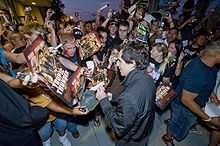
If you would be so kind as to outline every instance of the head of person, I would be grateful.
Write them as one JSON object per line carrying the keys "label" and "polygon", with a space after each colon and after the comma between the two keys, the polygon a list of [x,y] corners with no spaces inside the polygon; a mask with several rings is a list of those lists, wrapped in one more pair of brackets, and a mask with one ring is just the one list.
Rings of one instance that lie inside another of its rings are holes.
{"label": "head of person", "polygon": [[108,30],[110,34],[110,36],[114,36],[117,35],[118,29],[118,22],[114,20],[111,20],[109,23]]}
{"label": "head of person", "polygon": [[168,33],[167,38],[168,36],[168,41],[170,42],[174,41],[178,39],[178,32],[177,28],[173,28],[169,30]]}
{"label": "head of person", "polygon": [[95,20],[94,20],[92,21],[91,22],[93,32],[94,31],[98,28],[97,27]]}
{"label": "head of person", "polygon": [[106,45],[107,37],[107,30],[103,27],[98,27],[96,31],[97,31],[99,38],[103,47]]}
{"label": "head of person", "polygon": [[141,21],[143,19],[145,12],[145,6],[143,5],[138,5],[136,9],[135,16],[135,18],[139,21]]}
{"label": "head of person", "polygon": [[148,64],[148,55],[145,51],[145,49],[143,45],[137,42],[131,41],[121,46],[121,49],[118,55],[117,64],[118,67],[121,75],[123,76],[127,76],[129,73],[131,71],[137,68],[137,69],[141,69],[145,68]]}
{"label": "head of person", "polygon": [[207,59],[211,60],[211,62],[213,65],[220,64],[220,41],[218,40],[219,41],[210,42],[210,43],[206,45],[205,49],[201,51],[201,54],[200,52],[202,59],[203,57],[205,58],[209,58]]}
{"label": "head of person", "polygon": [[13,44],[9,41],[6,41],[3,45],[3,49],[7,52],[9,52],[14,48]]}
{"label": "head of person", "polygon": [[63,45],[63,55],[70,58],[74,56],[76,53],[76,48],[75,39],[72,33],[63,33],[65,34],[61,34],[60,38],[61,42]]}
{"label": "head of person", "polygon": [[14,47],[15,46],[17,48],[18,48],[22,47],[26,45],[26,42],[24,38],[20,33],[14,32],[11,34],[10,35],[10,40]]}
{"label": "head of person", "polygon": [[92,30],[92,25],[90,21],[86,21],[88,22],[85,22],[84,27],[84,31],[86,34],[92,32],[93,28]]}
{"label": "head of person", "polygon": [[168,53],[168,49],[166,45],[162,43],[156,43],[158,44],[154,44],[151,49],[150,53],[150,57],[156,61],[156,62],[161,63],[163,62]]}
{"label": "head of person", "polygon": [[158,31],[160,26],[160,22],[157,20],[152,20],[150,27],[152,33],[153,32],[154,33]]}
{"label": "head of person", "polygon": [[120,23],[119,21],[119,28],[118,32],[119,34],[119,38],[122,40],[124,40],[128,38],[129,28],[129,22],[125,21],[121,21]]}
{"label": "head of person", "polygon": [[200,47],[206,46],[205,45],[207,42],[206,34],[204,32],[200,32],[196,35],[195,36],[193,42],[195,44],[199,46]]}

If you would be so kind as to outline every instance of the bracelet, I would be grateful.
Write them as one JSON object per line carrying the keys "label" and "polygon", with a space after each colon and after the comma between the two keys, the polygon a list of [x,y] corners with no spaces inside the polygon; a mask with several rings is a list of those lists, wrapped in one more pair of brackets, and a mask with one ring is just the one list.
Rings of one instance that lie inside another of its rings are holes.
{"label": "bracelet", "polygon": [[207,119],[203,119],[203,121],[208,122],[209,122],[213,119],[210,117]]}

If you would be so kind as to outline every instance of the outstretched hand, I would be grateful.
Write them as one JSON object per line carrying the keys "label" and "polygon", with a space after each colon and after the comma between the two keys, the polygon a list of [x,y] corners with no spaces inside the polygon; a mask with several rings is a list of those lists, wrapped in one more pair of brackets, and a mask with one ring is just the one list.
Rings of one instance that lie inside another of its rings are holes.
{"label": "outstretched hand", "polygon": [[72,114],[75,115],[86,115],[90,112],[89,111],[87,108],[83,108],[79,106],[75,107],[72,109]]}

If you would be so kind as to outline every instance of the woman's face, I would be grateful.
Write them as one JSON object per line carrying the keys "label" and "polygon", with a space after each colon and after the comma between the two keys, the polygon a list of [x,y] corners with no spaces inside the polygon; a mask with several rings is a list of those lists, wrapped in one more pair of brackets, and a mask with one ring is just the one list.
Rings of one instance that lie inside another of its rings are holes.
{"label": "woman's face", "polygon": [[84,29],[85,27],[85,32],[88,33],[92,31],[92,27],[91,23],[86,23]]}
{"label": "woman's face", "polygon": [[158,48],[154,46],[150,52],[150,54],[151,58],[152,58],[159,63],[162,63],[163,61],[163,52],[158,50]]}
{"label": "woman's face", "polygon": [[73,57],[75,55],[76,49],[77,48],[68,48],[65,53],[67,53],[65,54],[69,57]]}
{"label": "woman's face", "polygon": [[135,16],[137,20],[142,20],[143,19],[144,9],[142,8],[138,9],[137,10]]}
{"label": "woman's face", "polygon": [[65,49],[65,55],[69,57],[73,57],[74,56],[76,52],[76,48],[75,43],[74,41],[71,41],[67,43],[62,47]]}

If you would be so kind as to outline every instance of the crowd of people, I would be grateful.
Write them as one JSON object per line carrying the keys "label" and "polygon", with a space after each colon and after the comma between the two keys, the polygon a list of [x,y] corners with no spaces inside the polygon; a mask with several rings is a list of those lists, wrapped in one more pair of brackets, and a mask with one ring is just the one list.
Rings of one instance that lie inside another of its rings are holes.
{"label": "crowd of people", "polygon": [[[220,25],[220,5],[218,1],[190,0],[174,1],[167,3],[161,0],[158,7],[155,11],[149,10],[145,3],[122,1],[121,8],[117,13],[107,6],[108,12],[106,17],[102,16],[102,9],[97,9],[95,20],[85,21],[78,15],[66,22],[52,19],[55,12],[51,9],[47,10],[44,26],[35,22],[23,25],[18,25],[12,29],[6,25],[1,25],[0,71],[0,96],[1,100],[0,113],[0,146],[50,146],[52,133],[55,129],[58,134],[58,139],[63,146],[71,146],[71,142],[67,137],[68,130],[74,138],[80,137],[80,133],[77,129],[77,124],[85,124],[92,118],[99,127],[100,118],[106,118],[107,124],[112,130],[116,138],[116,146],[146,146],[154,124],[155,114],[162,115],[166,109],[171,111],[171,117],[165,121],[167,128],[162,138],[165,145],[174,145],[173,140],[182,141],[197,124],[201,124],[210,131],[210,137],[209,146],[217,146],[220,142],[220,92],[219,84],[220,42],[219,37]],[[74,100],[74,107],[68,106],[43,89],[33,90],[27,87],[21,79],[17,77],[18,72],[23,72],[29,68],[23,51],[34,42],[39,35],[43,38],[45,47],[50,49],[68,62],[64,65],[72,74],[82,67],[88,71],[86,64],[91,60],[94,65],[107,69],[111,74],[108,85],[99,86],[95,94],[99,104],[94,111],[90,111],[85,107],[80,107],[78,100]],[[81,38],[92,33],[96,34],[101,46],[98,51],[86,58],[82,58],[79,53]],[[162,85],[170,88],[174,93],[171,98],[160,96]],[[168,100],[162,109],[159,103],[163,98]],[[209,106],[215,107],[212,113],[208,112]],[[62,44],[60,49],[54,49],[60,44]],[[112,97],[108,98],[110,93]]]}

